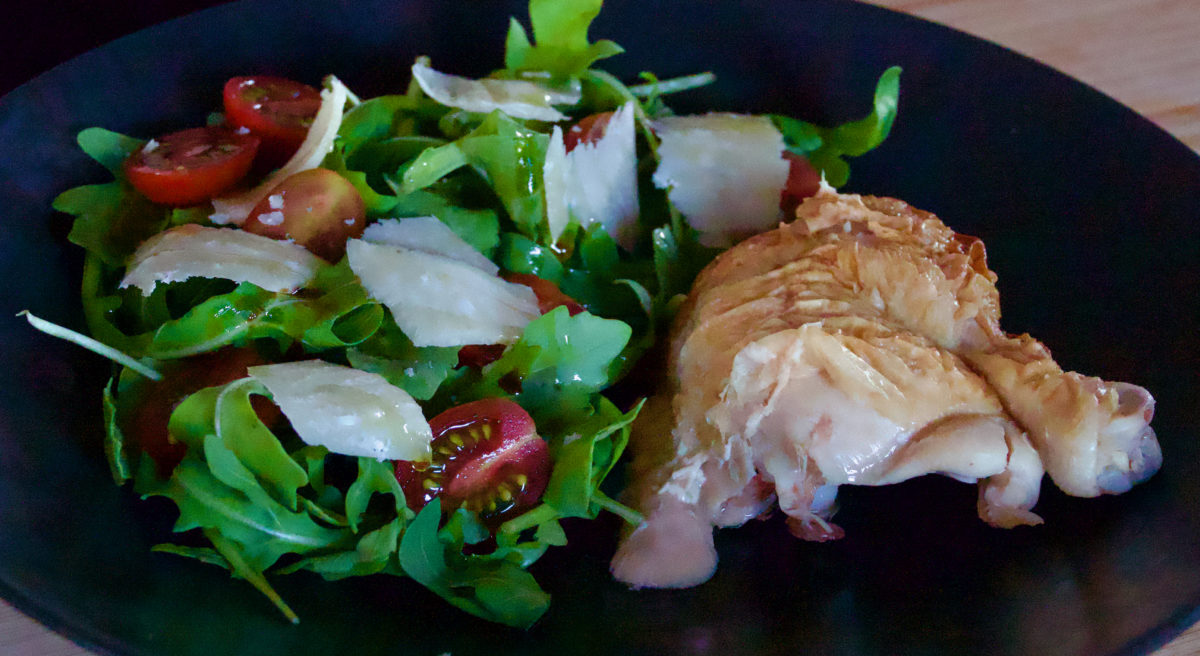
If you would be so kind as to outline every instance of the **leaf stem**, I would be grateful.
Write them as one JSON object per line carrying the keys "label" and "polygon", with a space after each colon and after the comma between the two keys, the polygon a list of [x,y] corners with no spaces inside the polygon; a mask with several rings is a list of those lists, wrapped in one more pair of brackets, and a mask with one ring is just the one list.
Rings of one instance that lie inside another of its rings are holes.
{"label": "leaf stem", "polygon": [[612,499],[598,489],[592,494],[592,502],[601,508],[619,516],[628,523],[635,526],[640,524],[644,521],[644,517],[639,513],[631,508]]}
{"label": "leaf stem", "polygon": [[716,76],[710,72],[703,72],[660,81],[656,81],[628,87],[629,92],[638,97],[646,97],[656,93],[662,95],[680,92],[712,84],[716,80]]}
{"label": "leaf stem", "polygon": [[234,572],[252,585],[271,601],[292,624],[298,624],[300,620],[298,616],[269,584],[263,574],[249,565],[244,559],[236,546],[214,529],[204,529],[204,533],[216,549],[229,563]]}
{"label": "leaf stem", "polygon": [[76,344],[86,349],[133,370],[150,379],[156,381],[161,380],[161,374],[151,367],[118,350],[90,337],[40,318],[23,309],[17,316],[24,316],[33,327],[44,333]]}
{"label": "leaf stem", "polygon": [[502,525],[499,529],[506,533],[518,533],[555,518],[559,515],[556,510],[547,504],[543,504],[530,511],[512,519]]}

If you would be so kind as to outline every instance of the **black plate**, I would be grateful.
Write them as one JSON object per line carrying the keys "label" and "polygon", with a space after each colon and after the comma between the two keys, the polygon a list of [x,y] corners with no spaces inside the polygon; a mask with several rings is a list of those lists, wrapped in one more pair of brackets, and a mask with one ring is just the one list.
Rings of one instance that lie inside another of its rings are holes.
{"label": "black plate", "polygon": [[1196,319],[1200,316],[1200,159],[1186,147],[1103,95],[1020,56],[940,26],[852,2],[806,1],[611,3],[592,31],[628,48],[611,66],[627,79],[645,68],[667,76],[711,68],[721,78],[717,86],[674,100],[681,110],[781,111],[829,122],[863,114],[876,75],[893,62],[905,66],[900,118],[886,146],[857,162],[849,189],[901,197],[986,240],[1002,292],[1008,330],[1030,332],[1047,341],[1065,367],[1145,385],[1159,398],[1156,421],[1167,463],[1158,477],[1120,498],[1069,499],[1047,483],[1039,509],[1046,526],[1003,532],[974,519],[974,488],[932,478],[883,489],[847,490],[839,517],[848,538],[822,546],[794,541],[777,520],[718,535],[722,564],[714,580],[693,590],[629,592],[609,578],[606,565],[614,543],[612,522],[570,525],[573,546],[548,556],[536,569],[555,598],[550,613],[528,634],[492,626],[456,612],[408,581],[381,577],[330,584],[306,573],[278,579],[278,588],[305,620],[289,627],[253,589],[214,568],[148,550],[170,530],[171,508],[112,486],[101,455],[99,392],[108,367],[96,357],[36,333],[11,315],[22,308],[79,328],[79,252],[64,241],[65,221],[48,209],[55,193],[104,175],[74,147],[74,133],[91,124],[145,136],[203,121],[224,78],[248,71],[273,72],[312,81],[331,71],[364,96],[404,88],[413,56],[428,53],[441,69],[478,74],[499,63],[507,15],[525,16],[524,7],[462,0],[250,0],[154,27],[88,53],[18,88],[0,102],[0,236],[3,289],[0,342],[0,593],[26,612],[94,650],[129,654],[548,653],[1108,654],[1148,652],[1196,619],[1200,598],[1200,455],[1194,435],[1200,396]]}

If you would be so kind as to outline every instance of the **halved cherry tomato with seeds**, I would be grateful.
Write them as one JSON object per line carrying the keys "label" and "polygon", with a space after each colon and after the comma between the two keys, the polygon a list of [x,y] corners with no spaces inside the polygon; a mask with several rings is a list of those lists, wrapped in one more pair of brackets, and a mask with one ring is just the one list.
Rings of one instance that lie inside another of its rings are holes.
{"label": "halved cherry tomato with seeds", "polygon": [[[540,313],[545,314],[560,306],[566,306],[571,317],[581,313],[586,309],[574,299],[564,293],[552,282],[531,274],[515,273],[504,273],[503,278],[510,282],[521,284],[529,287],[535,292]],[[459,352],[458,366],[467,366],[479,369],[497,360],[502,356],[505,348],[504,344],[491,344],[487,345],[464,345]]]}
{"label": "halved cherry tomato with seeds", "polygon": [[431,420],[433,457],[430,463],[396,462],[395,472],[410,508],[418,510],[438,496],[447,512],[461,507],[476,512],[485,523],[494,527],[536,505],[549,481],[551,466],[547,444],[537,433],[533,420],[525,410],[509,399],[495,398],[470,402],[442,412]]}
{"label": "halved cherry tomato with seeds", "polygon": [[291,239],[327,261],[336,263],[344,256],[347,239],[360,237],[366,228],[366,211],[364,202],[354,185],[333,170],[317,168],[302,171],[286,178],[255,206],[242,226],[244,230],[276,239]]}
{"label": "halved cherry tomato with seeds", "polygon": [[259,138],[221,127],[202,127],[175,132],[152,140],[125,160],[124,173],[131,185],[153,202],[175,206],[185,206],[201,203],[230,189],[245,177],[249,171],[259,146]]}
{"label": "halved cherry tomato with seeds", "polygon": [[563,137],[566,152],[569,152],[580,144],[591,144],[596,142],[604,136],[608,124],[615,112],[602,112],[585,117],[564,132]]}
{"label": "halved cherry tomato with seeds", "polygon": [[287,161],[304,140],[321,103],[320,92],[311,86],[280,77],[260,75],[235,77],[227,81],[222,92],[227,122],[236,127],[244,128],[262,139],[260,158],[268,168],[274,168]]}

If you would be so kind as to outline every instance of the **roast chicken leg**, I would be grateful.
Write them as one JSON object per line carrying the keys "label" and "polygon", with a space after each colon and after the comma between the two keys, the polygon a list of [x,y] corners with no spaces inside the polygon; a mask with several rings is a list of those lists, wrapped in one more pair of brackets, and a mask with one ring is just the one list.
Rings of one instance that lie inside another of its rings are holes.
{"label": "roast chicken leg", "polygon": [[826,189],[800,206],[795,221],[745,241],[720,255],[698,278],[672,329],[666,388],[652,399],[633,435],[633,482],[627,498],[646,518],[622,540],[611,566],[615,577],[635,587],[685,587],[704,582],[716,569],[713,528],[739,525],[778,502],[795,536],[811,540],[836,539],[843,531],[830,521],[838,485],[886,485],[934,472],[979,485],[978,514],[987,523],[1004,528],[1042,522],[1033,511],[1044,472],[1064,491],[1077,497],[1121,492],[1156,472],[1162,457],[1151,427],[1154,400],[1145,389],[1062,371],[1044,346],[1027,335],[1011,336],[1000,330],[996,276],[988,269],[982,241],[950,231],[937,217],[893,199],[841,195]]}

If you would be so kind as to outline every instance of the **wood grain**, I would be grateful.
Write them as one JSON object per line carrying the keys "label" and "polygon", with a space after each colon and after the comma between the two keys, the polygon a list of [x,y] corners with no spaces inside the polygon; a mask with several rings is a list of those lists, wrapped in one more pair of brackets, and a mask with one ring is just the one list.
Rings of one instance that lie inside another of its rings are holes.
{"label": "wood grain", "polygon": [[[1091,85],[1149,118],[1193,149],[1200,152],[1200,1],[1190,0],[875,0],[874,4],[908,12],[988,39],[1044,62]],[[7,604],[0,602],[0,653],[16,656],[87,656],[91,653],[32,621]],[[1200,653],[1200,626],[1196,626],[1157,652],[1152,656],[1195,656]]]}

